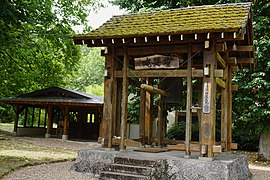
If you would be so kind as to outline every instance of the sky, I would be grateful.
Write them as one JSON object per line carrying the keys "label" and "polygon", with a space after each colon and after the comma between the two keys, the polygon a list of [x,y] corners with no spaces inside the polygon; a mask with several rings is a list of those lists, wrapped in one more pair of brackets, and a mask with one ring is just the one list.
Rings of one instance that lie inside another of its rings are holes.
{"label": "sky", "polygon": [[[102,0],[105,6],[104,8],[100,8],[97,12],[93,12],[89,14],[91,15],[88,17],[89,25],[94,29],[98,28],[100,26],[108,20],[114,15],[120,15],[125,14],[127,13],[123,10],[120,10],[118,6],[115,6],[109,3],[108,0]],[[84,27],[76,26],[75,29],[76,32],[81,33],[83,28]]]}
{"label": "sky", "polygon": [[94,12],[90,14],[89,21],[90,24],[94,29],[97,28],[108,20],[114,15],[121,15],[125,13],[125,11],[124,10],[120,10],[118,6],[115,6],[109,3],[108,0],[103,0],[106,6],[106,7],[101,9],[96,13],[94,13]]}

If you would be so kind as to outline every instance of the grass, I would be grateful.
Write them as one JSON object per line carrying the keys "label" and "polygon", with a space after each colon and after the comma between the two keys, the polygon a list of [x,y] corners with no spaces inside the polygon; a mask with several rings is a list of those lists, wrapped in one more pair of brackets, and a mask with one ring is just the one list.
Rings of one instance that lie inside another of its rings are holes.
{"label": "grass", "polygon": [[0,123],[0,179],[5,175],[12,171],[13,171],[22,167],[40,164],[72,160],[76,159],[76,151],[66,150],[61,148],[49,147],[40,146],[24,141],[20,138],[12,136],[13,125]]}
{"label": "grass", "polygon": [[11,133],[12,133],[14,129],[14,124],[12,123],[0,123],[0,132],[1,130],[0,135],[2,134]]}
{"label": "grass", "polygon": [[13,171],[22,167],[28,166],[31,165],[36,165],[38,164],[47,163],[47,161],[41,160],[35,160],[24,157],[20,157],[4,156],[0,156],[0,178],[12,171]]}

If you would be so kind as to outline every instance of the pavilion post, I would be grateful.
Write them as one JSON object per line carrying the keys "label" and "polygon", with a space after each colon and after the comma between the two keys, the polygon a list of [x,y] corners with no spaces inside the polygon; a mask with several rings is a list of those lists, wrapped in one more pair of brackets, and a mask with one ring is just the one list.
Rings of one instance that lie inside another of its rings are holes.
{"label": "pavilion post", "polygon": [[35,107],[33,107],[32,110],[32,116],[31,127],[35,126],[34,125],[35,115]]}
{"label": "pavilion post", "polygon": [[228,68],[228,78],[227,76],[228,81],[226,82],[228,87],[227,90],[228,90],[227,95],[228,93],[228,111],[227,115],[228,113],[227,120],[227,150],[230,151],[231,151],[232,137],[232,69],[230,65]]}
{"label": "pavilion post", "polygon": [[48,116],[47,131],[45,135],[46,138],[50,138],[52,133],[52,127],[53,123],[52,120],[53,122],[52,115],[52,107],[50,104],[48,107],[48,112],[47,110],[48,115],[47,118]]}
{"label": "pavilion post", "polygon": [[20,111],[20,107],[17,103],[15,111],[16,115],[14,123],[14,134],[17,135],[17,130],[19,117]]}
{"label": "pavilion post", "polygon": [[221,90],[221,144],[222,148],[224,151],[228,151],[228,128],[229,112],[229,99],[228,101],[229,96],[229,92],[228,87],[229,87],[228,70],[229,69],[228,64],[226,69],[224,69],[224,74],[225,84],[226,82],[225,88]]}
{"label": "pavilion post", "polygon": [[190,146],[192,129],[192,60],[191,53],[192,48],[191,44],[189,44],[188,49],[188,58],[187,75],[187,93],[186,110],[186,126],[185,143],[185,157],[188,158],[191,154]]}
{"label": "pavilion post", "polygon": [[158,146],[162,146],[163,134],[164,134],[163,131],[164,126],[163,122],[164,116],[163,118],[164,105],[162,101],[162,95],[159,94],[158,105]]}
{"label": "pavilion post", "polygon": [[38,123],[38,127],[40,127],[40,123],[41,115],[41,108],[39,108]]}
{"label": "pavilion post", "polygon": [[112,144],[112,126],[113,128],[112,121],[113,116],[112,107],[112,99],[113,95],[112,88],[113,90],[114,72],[114,62],[113,57],[114,55],[109,53],[112,53],[112,48],[114,47],[108,47],[109,52],[105,55],[106,60],[105,63],[105,69],[106,67],[105,73],[104,92],[104,100],[103,115],[102,132],[102,139],[101,143],[103,147],[111,148]]}
{"label": "pavilion post", "polygon": [[120,150],[123,151],[126,149],[125,141],[127,132],[127,116],[128,98],[128,80],[127,76],[128,68],[128,57],[127,50],[125,47],[124,54],[123,70],[123,80],[122,97],[122,106],[121,123],[121,135]]}
{"label": "pavilion post", "polygon": [[26,127],[28,114],[28,107],[26,105],[25,110],[24,123],[24,127]]}
{"label": "pavilion post", "polygon": [[121,125],[121,109],[122,93],[122,86],[123,84],[121,79],[118,79],[117,84],[117,98],[116,102],[117,100],[116,105],[116,118],[115,131],[115,135],[120,137],[121,135],[121,128],[119,128]]}
{"label": "pavilion post", "polygon": [[140,89],[140,128],[139,126],[140,130],[139,128],[141,142],[143,146],[145,143],[145,107],[146,95],[146,91],[142,89]]}
{"label": "pavilion post", "polygon": [[116,126],[115,128],[116,120],[117,116],[116,115],[117,108],[116,104],[117,100],[117,80],[114,78],[115,74],[116,63],[114,57],[114,47],[111,47],[110,49],[110,53],[109,57],[111,62],[111,72],[110,78],[112,79],[112,83],[111,88],[112,89],[111,108],[110,119],[111,119],[108,123],[108,148],[111,148],[112,146],[112,138],[115,134],[114,128],[115,130]]}
{"label": "pavilion post", "polygon": [[70,107],[66,106],[64,108],[64,129],[62,137],[63,140],[67,140],[68,138],[68,133],[69,123],[68,119],[69,115],[69,108]]}
{"label": "pavilion post", "polygon": [[[152,137],[153,121],[153,95],[150,93],[146,91],[145,108],[145,137],[148,145],[151,145],[152,141]],[[148,78],[147,78],[146,82],[147,84],[151,84],[152,82],[152,80]]]}
{"label": "pavilion post", "polygon": [[216,111],[216,83],[215,79],[216,59],[216,55],[214,51],[204,51],[204,66],[203,87],[203,101],[202,110],[201,131],[202,131],[201,136],[202,134],[200,145],[201,143],[201,152],[200,156],[202,157],[206,157],[213,158],[213,146],[215,143],[215,133]]}

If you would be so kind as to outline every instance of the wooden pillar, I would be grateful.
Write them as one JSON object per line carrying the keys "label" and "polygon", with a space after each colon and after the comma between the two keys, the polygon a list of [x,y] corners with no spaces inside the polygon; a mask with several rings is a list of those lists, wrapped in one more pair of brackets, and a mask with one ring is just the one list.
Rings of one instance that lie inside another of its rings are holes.
{"label": "wooden pillar", "polygon": [[229,92],[228,87],[229,87],[228,70],[228,64],[226,69],[224,69],[224,78],[226,85],[224,89],[222,87],[221,92],[221,144],[222,148],[224,151],[228,151],[228,133],[228,129],[229,105],[229,99],[228,101],[229,96]]}
{"label": "wooden pillar", "polygon": [[45,135],[46,138],[50,138],[51,137],[52,129],[53,122],[52,115],[52,110],[53,110],[51,105],[48,106],[48,112],[47,110],[48,116],[47,115],[48,119],[46,120],[48,120],[47,127],[47,131]]}
{"label": "wooden pillar", "polygon": [[146,144],[145,143],[145,107],[146,103],[145,105],[146,101],[146,91],[142,89],[140,89],[140,120],[139,129],[140,137],[142,145]]}
{"label": "wooden pillar", "polygon": [[45,108],[44,121],[44,129],[46,126],[47,116],[47,112],[48,110],[49,109]]}
{"label": "wooden pillar", "polygon": [[192,129],[192,108],[191,110],[192,104],[192,60],[191,53],[192,47],[189,43],[188,50],[188,58],[187,75],[187,93],[186,110],[186,126],[185,143],[185,157],[187,157],[188,158],[191,154],[190,146]]}
{"label": "wooden pillar", "polygon": [[110,59],[110,79],[111,83],[110,92],[111,96],[110,117],[108,122],[108,148],[111,148],[112,146],[112,140],[114,129],[114,127],[113,129],[116,119],[116,92],[114,91],[117,91],[117,80],[114,78],[115,74],[115,63],[114,56],[115,56],[114,52],[114,48],[112,47],[108,50],[110,51],[109,54],[108,58]]}
{"label": "wooden pillar", "polygon": [[34,125],[35,113],[35,107],[33,107],[32,110],[32,116],[31,127],[35,126]]}
{"label": "wooden pillar", "polygon": [[108,47],[108,52],[105,56],[106,60],[105,61],[105,66],[106,70],[104,86],[104,99],[103,114],[102,133],[102,138],[101,143],[103,147],[111,148],[112,144],[112,126],[113,128],[112,121],[113,113],[112,108],[113,90],[114,70],[115,72],[114,65],[114,60],[113,47]]}
{"label": "wooden pillar", "polygon": [[[146,143],[150,145],[151,145],[152,141],[152,137],[153,121],[153,95],[151,93],[147,92],[146,91],[145,108],[145,137],[147,141]],[[152,82],[152,80],[148,79],[146,81],[147,84],[151,84]]]}
{"label": "wooden pillar", "polygon": [[24,126],[25,128],[27,123],[26,120],[27,122],[28,112],[28,107],[25,107],[25,111],[24,122]]}
{"label": "wooden pillar", "polygon": [[39,108],[38,123],[38,127],[40,127],[40,123],[41,115],[41,108]]}
{"label": "wooden pillar", "polygon": [[158,146],[162,146],[163,144],[163,130],[164,126],[163,124],[164,116],[163,118],[164,105],[162,100],[162,98],[163,100],[162,95],[159,94],[158,105]]}
{"label": "wooden pillar", "polygon": [[[110,139],[112,139],[112,137],[116,135],[116,131],[117,127],[116,128],[117,122],[117,104],[121,102],[121,99],[119,102],[118,91],[117,93],[118,84],[117,79],[114,79],[113,82],[113,89],[112,106],[112,123],[110,123],[111,138]],[[111,141],[109,141],[110,143],[110,148],[111,146]],[[115,66],[114,67],[115,69]]]}
{"label": "wooden pillar", "polygon": [[125,148],[125,143],[127,127],[127,117],[128,99],[128,80],[127,76],[128,68],[128,56],[127,49],[125,49],[124,52],[124,59],[122,73],[123,71],[123,81],[122,98],[122,106],[121,123],[121,135],[120,150],[123,151],[124,151],[126,147]]}
{"label": "wooden pillar", "polygon": [[15,111],[16,115],[14,123],[14,134],[17,135],[17,130],[19,117],[20,111],[20,107],[17,103]]}
{"label": "wooden pillar", "polygon": [[62,138],[63,140],[67,140],[68,138],[69,122],[68,117],[69,119],[69,107],[65,106],[64,109],[64,128]]}
{"label": "wooden pillar", "polygon": [[122,80],[120,79],[118,79],[117,86],[117,95],[116,110],[116,118],[115,131],[115,135],[120,137],[121,135],[121,109],[122,93]]}
{"label": "wooden pillar", "polygon": [[203,89],[203,98],[202,96],[203,102],[202,113],[201,132],[202,130],[201,136],[202,134],[201,141],[201,156],[206,156],[212,158],[214,154],[213,153],[213,146],[215,143],[215,134],[216,112],[216,83],[215,79],[216,59],[216,53],[212,51],[205,51],[204,54],[204,66]]}
{"label": "wooden pillar", "polygon": [[227,91],[228,89],[228,105],[227,103],[228,107],[227,124],[228,129],[227,127],[227,150],[229,151],[231,150],[232,136],[232,70],[230,65],[228,68],[228,78],[227,76],[228,82],[226,82],[226,86],[228,86]]}

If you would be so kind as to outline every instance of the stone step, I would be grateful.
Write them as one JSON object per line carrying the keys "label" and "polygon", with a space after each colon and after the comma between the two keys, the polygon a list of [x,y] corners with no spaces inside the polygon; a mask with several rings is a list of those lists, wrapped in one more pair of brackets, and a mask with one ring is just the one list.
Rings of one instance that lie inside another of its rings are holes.
{"label": "stone step", "polygon": [[138,166],[149,167],[154,167],[157,163],[157,161],[144,159],[127,157],[115,157],[114,159],[114,163],[117,164],[132,165]]}
{"label": "stone step", "polygon": [[118,164],[112,163],[114,164],[111,164],[108,170],[109,171],[113,172],[117,172],[133,174],[138,174],[148,176],[152,175],[151,174],[154,169],[152,167],[142,166],[132,165],[122,164]]}
{"label": "stone step", "polygon": [[147,180],[151,178],[149,176],[139,175],[130,174],[126,173],[114,172],[106,171],[102,171],[100,175],[100,178],[98,179],[105,180],[115,180],[113,179],[118,180]]}

